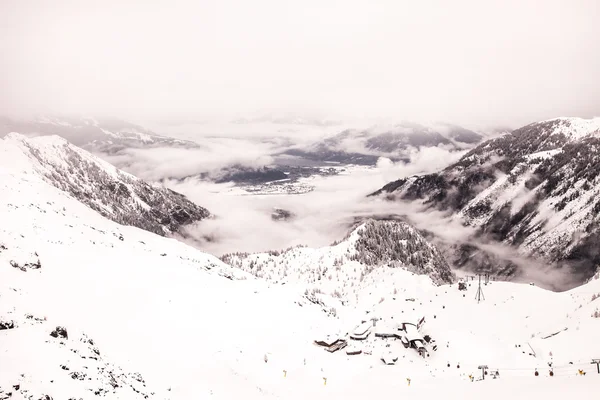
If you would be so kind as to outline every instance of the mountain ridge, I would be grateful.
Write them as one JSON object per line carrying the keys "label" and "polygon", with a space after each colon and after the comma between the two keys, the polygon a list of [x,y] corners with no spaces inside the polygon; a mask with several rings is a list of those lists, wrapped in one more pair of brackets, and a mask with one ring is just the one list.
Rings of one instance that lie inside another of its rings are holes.
{"label": "mountain ridge", "polygon": [[370,274],[377,269],[403,269],[409,272],[429,278],[436,285],[452,283],[456,278],[438,249],[411,226],[402,221],[378,220],[369,219],[354,227],[344,239],[329,246],[316,249],[298,246],[280,252],[276,251],[252,254],[244,253],[233,253],[222,256],[221,260],[230,265],[241,269],[256,276],[279,284],[296,283],[311,285],[318,290],[336,297],[352,299],[359,289],[370,286]]}
{"label": "mountain ridge", "polygon": [[141,126],[116,118],[70,117],[63,116],[43,116],[29,119],[13,119],[6,117],[0,117],[0,137],[11,132],[17,132],[32,136],[40,136],[59,135],[75,145],[90,151],[109,153],[115,153],[125,148],[173,147],[197,148],[201,146],[195,142],[163,136]]}
{"label": "mountain ridge", "polygon": [[[594,249],[600,242],[600,203],[597,199],[600,194],[600,118],[588,119],[562,117],[530,124],[518,129],[507,135],[484,142],[468,152],[457,162],[437,173],[406,178],[389,183],[370,195],[419,203],[429,208],[451,213],[454,219],[477,230],[477,235],[517,248],[521,254],[571,267],[574,273],[582,275],[582,282],[594,274],[600,262],[600,252]],[[469,259],[463,255],[454,259],[461,266],[460,259]],[[458,252],[468,250],[461,244]]]}
{"label": "mountain ridge", "polygon": [[134,176],[119,169],[58,136],[44,136],[29,138],[17,133],[9,133],[0,143],[4,162],[13,164],[6,167],[15,168],[15,156],[19,157],[18,165],[21,170],[39,174],[49,183],[71,195],[102,215],[122,224],[135,226],[162,235],[170,234],[178,231],[182,226],[197,222],[210,216],[209,211],[193,203],[182,195],[165,188],[151,185]]}

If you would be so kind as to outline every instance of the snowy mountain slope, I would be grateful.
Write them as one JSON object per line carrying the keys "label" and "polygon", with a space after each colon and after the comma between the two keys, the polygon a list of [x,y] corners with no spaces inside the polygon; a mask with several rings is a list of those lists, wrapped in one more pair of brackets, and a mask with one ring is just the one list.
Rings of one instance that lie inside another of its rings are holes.
{"label": "snowy mountain slope", "polygon": [[[312,350],[309,333],[312,322],[322,326],[326,317],[318,307],[299,307],[293,302],[301,297],[298,293],[273,291],[240,270],[229,267],[213,257],[172,239],[167,239],[133,227],[122,226],[106,219],[35,175],[14,167],[0,167],[0,321],[11,321],[12,329],[0,329],[0,389],[14,398],[39,398],[46,395],[56,398],[92,398],[96,392],[107,398],[189,398],[214,393],[219,398],[231,398],[239,389],[251,396],[260,394],[260,382],[249,382],[236,371],[237,358],[242,354],[257,365],[264,364],[263,357],[268,352],[275,363],[290,339],[306,344],[308,356]],[[56,326],[65,326],[69,338],[54,338],[49,335]],[[285,314],[294,319],[285,321],[286,334],[282,336],[283,323],[271,316]],[[31,161],[20,157],[23,163]]]}
{"label": "snowy mountain slope", "polygon": [[15,164],[15,155],[19,155],[21,170],[31,174],[40,174],[47,182],[68,193],[94,210],[118,223],[135,226],[163,235],[175,232],[184,225],[202,220],[210,215],[207,210],[187,200],[184,196],[162,187],[150,185],[134,176],[119,170],[108,163],[69,143],[65,139],[55,136],[28,138],[20,134],[10,133],[0,142],[0,165]]}
{"label": "snowy mountain slope", "polygon": [[38,136],[57,135],[66,139],[77,146],[90,150],[111,153],[129,147],[182,147],[191,148],[200,147],[196,143],[189,141],[162,136],[140,126],[119,119],[103,118],[45,116],[27,120],[22,120],[0,117],[0,137],[12,132],[18,132],[30,136]]}
{"label": "snowy mountain slope", "polygon": [[[600,280],[593,280],[576,290],[554,294],[533,286],[494,282],[484,287],[486,300],[480,304],[474,303],[475,287],[473,282],[464,293],[454,285],[436,285],[427,275],[416,275],[402,268],[378,267],[364,278],[372,281],[359,290],[356,307],[321,293],[315,300],[338,304],[337,317],[328,314],[303,295],[304,287],[268,284],[182,243],[133,227],[119,225],[105,218],[25,168],[33,160],[14,152],[13,162],[0,168],[0,321],[13,321],[11,329],[0,329],[0,395],[17,399],[68,398],[105,398],[140,399],[241,398],[329,399],[395,395],[420,399],[438,398],[473,399],[487,392],[490,399],[529,398],[539,394],[549,399],[594,392],[600,383],[588,359],[600,351],[596,338],[600,320],[590,315],[599,300],[591,300],[600,290]],[[405,349],[397,340],[370,337],[365,342],[353,341],[351,345],[365,350],[365,354],[352,357],[341,351],[331,354],[312,343],[329,331],[345,335],[373,315],[383,319],[378,324],[426,316],[422,332],[435,338],[439,348],[423,359],[412,349]],[[478,374],[477,366],[484,363],[500,370],[501,379],[470,382],[468,374]],[[384,365],[380,360],[382,353],[391,351],[398,355],[397,365]],[[58,325],[67,328],[67,338],[49,336]],[[547,362],[554,360],[555,378],[549,378]],[[588,373],[586,377],[575,376],[580,367]],[[536,357],[529,356],[528,343],[535,349]],[[535,368],[541,372],[540,378],[532,375]]]}
{"label": "snowy mountain slope", "polygon": [[60,337],[55,338],[50,335],[53,331],[45,320],[26,325],[21,325],[3,334],[0,343],[0,350],[5,368],[0,368],[2,375],[0,382],[0,396],[4,395],[14,399],[45,399],[47,395],[56,398],[91,398],[96,396],[141,399],[154,398],[154,393],[147,387],[141,374],[123,371],[120,367],[103,357],[101,351],[94,345],[94,341],[83,333],[75,333],[71,330],[67,332],[68,339]]}
{"label": "snowy mountain slope", "polygon": [[359,290],[370,284],[369,274],[379,267],[403,268],[415,273],[429,276],[436,284],[449,283],[454,280],[454,276],[440,252],[412,227],[400,221],[381,221],[369,220],[356,228],[342,241],[331,246],[316,249],[303,247],[292,248],[280,253],[276,252],[256,254],[229,254],[220,258],[225,262],[259,277],[278,283],[298,283],[305,284],[314,291],[321,292],[352,301]]}
{"label": "snowy mountain slope", "polygon": [[[600,264],[600,253],[596,250],[600,240],[598,213],[600,205],[597,199],[600,192],[600,119],[559,118],[528,125],[502,137],[482,143],[457,162],[438,173],[398,180],[385,186],[374,194],[403,200],[423,202],[429,207],[452,212],[457,220],[476,229],[479,236],[516,247],[521,254],[571,267],[581,283],[593,275]],[[459,246],[457,260],[470,258],[473,254],[466,246]]]}
{"label": "snowy mountain slope", "polygon": [[455,150],[460,150],[472,147],[483,140],[483,135],[456,125],[440,124],[433,126],[427,126],[406,122],[388,126],[380,125],[365,129],[348,129],[335,135],[314,143],[305,148],[299,148],[288,150],[286,154],[298,156],[317,161],[337,162],[370,165],[375,165],[379,157],[383,156],[396,160],[408,160],[411,150],[427,147],[445,147]]}

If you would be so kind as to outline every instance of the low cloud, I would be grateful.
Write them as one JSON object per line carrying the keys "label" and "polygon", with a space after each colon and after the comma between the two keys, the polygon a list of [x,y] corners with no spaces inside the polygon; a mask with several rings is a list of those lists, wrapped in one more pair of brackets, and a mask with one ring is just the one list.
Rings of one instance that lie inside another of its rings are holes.
{"label": "low cloud", "polygon": [[[349,167],[339,175],[330,177],[314,176],[302,182],[314,187],[314,191],[300,195],[242,195],[241,190],[230,183],[218,184],[198,178],[198,174],[204,172],[212,173],[234,164],[255,167],[270,165],[273,160],[268,154],[279,148],[280,142],[240,139],[222,139],[210,138],[203,142],[203,147],[198,149],[159,148],[145,149],[127,149],[116,155],[104,156],[110,161],[147,180],[162,180],[166,186],[189,197],[193,201],[209,209],[216,217],[186,228],[182,239],[203,250],[216,255],[234,252],[258,252],[283,249],[298,245],[314,247],[326,246],[343,237],[357,219],[368,217],[402,216],[419,229],[430,231],[434,242],[447,249],[462,243],[468,243],[496,259],[519,266],[519,275],[513,279],[525,282],[533,281],[549,289],[560,290],[572,287],[578,283],[578,277],[574,277],[568,268],[563,268],[534,260],[519,253],[512,247],[484,240],[475,239],[475,229],[463,225],[459,217],[437,210],[429,210],[417,202],[390,201],[365,197],[391,181],[410,176],[435,172],[458,160],[464,153],[436,147],[409,150],[410,162],[393,162],[390,158],[380,157],[375,167]],[[270,217],[275,208],[286,209],[296,216],[288,221],[275,221]]]}
{"label": "low cloud", "polygon": [[[372,215],[389,215],[401,213],[404,205],[365,197],[390,181],[416,174],[433,172],[457,158],[457,154],[437,148],[425,148],[411,154],[411,163],[394,163],[382,157],[374,168],[360,167],[349,167],[345,172],[333,177],[314,176],[302,182],[314,187],[314,191],[300,195],[240,195],[232,184],[216,184],[193,178],[182,180],[168,180],[164,183],[170,188],[186,195],[195,202],[206,207],[217,217],[213,220],[204,221],[189,229],[186,233],[190,242],[206,251],[219,255],[237,251],[252,252],[282,249],[299,244],[315,247],[325,246],[345,236],[354,219]],[[291,221],[273,221],[270,216],[274,208],[282,208],[296,214]]]}
{"label": "low cloud", "polygon": [[272,164],[273,158],[269,155],[275,147],[279,147],[278,143],[254,141],[245,139],[221,138],[203,139],[201,148],[181,148],[169,147],[147,148],[130,148],[124,149],[114,154],[97,154],[107,161],[145,180],[156,181],[172,178],[183,178],[203,173],[211,174],[232,165],[237,165],[256,168]]}
{"label": "low cloud", "polygon": [[582,276],[573,273],[573,270],[566,265],[538,260],[521,253],[515,248],[505,244],[493,241],[479,235],[475,228],[463,225],[459,216],[446,212],[427,208],[418,202],[411,202],[398,200],[394,202],[401,205],[402,211],[398,213],[418,229],[424,230],[432,234],[430,240],[441,248],[448,254],[453,252],[457,245],[466,244],[473,246],[483,253],[499,262],[506,263],[512,263],[518,267],[517,275],[510,277],[511,281],[527,283],[533,282],[546,289],[560,291],[570,289],[581,284]]}

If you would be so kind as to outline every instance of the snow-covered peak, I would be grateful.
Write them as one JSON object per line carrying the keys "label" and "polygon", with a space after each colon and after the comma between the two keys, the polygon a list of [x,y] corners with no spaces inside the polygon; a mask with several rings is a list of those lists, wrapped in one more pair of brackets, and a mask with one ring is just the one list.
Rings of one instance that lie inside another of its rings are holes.
{"label": "snow-covered peak", "polygon": [[116,179],[120,174],[131,179],[137,179],[132,175],[119,170],[111,164],[72,144],[62,137],[55,135],[32,137],[28,137],[19,133],[11,132],[4,137],[5,145],[17,147],[32,160],[31,165],[33,168],[43,173],[51,171],[54,168],[69,168],[75,155],[84,161],[95,164],[102,168],[106,172]]}
{"label": "snow-covered peak", "polygon": [[563,135],[572,140],[576,140],[593,135],[597,136],[600,135],[600,117],[595,117],[587,119],[576,117],[559,117],[557,118],[551,119],[532,124],[534,126],[539,126],[543,132],[540,133],[550,133],[556,135]]}

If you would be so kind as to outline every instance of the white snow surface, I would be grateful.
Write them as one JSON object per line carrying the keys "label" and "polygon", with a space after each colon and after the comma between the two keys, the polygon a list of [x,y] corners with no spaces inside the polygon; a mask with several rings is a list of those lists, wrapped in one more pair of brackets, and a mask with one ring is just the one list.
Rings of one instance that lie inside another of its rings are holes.
{"label": "white snow surface", "polygon": [[[71,144],[65,139],[57,135],[41,136],[33,138],[29,138],[16,132],[12,132],[6,135],[0,148],[3,160],[18,158],[19,166],[23,172],[34,170],[43,174],[44,173],[52,172],[51,166],[56,166],[67,169],[71,166],[66,158],[65,160],[65,148],[75,153],[84,160],[98,165],[108,174],[113,178],[117,179],[119,174],[137,180],[134,176],[118,169],[111,164],[78,147]],[[35,152],[43,155],[44,163],[38,162],[34,162],[31,152]],[[22,153],[17,155],[19,151]]]}
{"label": "white snow surface", "polygon": [[[283,285],[266,282],[226,265],[214,257],[175,240],[114,223],[43,180],[23,153],[0,147],[0,322],[13,322],[15,328],[0,330],[0,398],[15,399],[66,398],[153,399],[189,399],[196,398],[361,399],[374,396],[389,397],[473,399],[540,398],[551,399],[593,394],[600,389],[600,378],[590,360],[600,357],[600,318],[591,318],[600,301],[592,297],[600,293],[600,278],[568,292],[554,293],[533,286],[495,281],[483,287],[486,299],[478,305],[474,300],[476,287],[472,281],[465,294],[454,285],[436,286],[430,279],[399,268],[378,268],[369,275],[371,282],[358,295],[357,303],[343,305],[341,300],[322,294],[321,298],[337,307],[336,317],[306,299],[303,292],[311,286],[300,280]],[[412,349],[405,349],[398,340],[375,338],[373,334],[363,341],[349,341],[352,346],[363,350],[363,354],[349,357],[344,350],[330,354],[312,343],[328,332],[339,332],[345,337],[358,325],[375,317],[390,325],[407,318],[426,317],[420,332],[431,336],[437,343],[437,352],[429,348],[430,357],[422,358]],[[501,378],[471,382],[467,375],[482,376],[478,366],[483,364],[500,371]],[[49,335],[58,325],[68,329],[68,338],[54,338]],[[395,365],[384,365],[380,355],[391,352],[399,357]],[[548,377],[548,362],[553,362],[554,377]],[[578,376],[577,369],[584,369],[586,376]]]}
{"label": "white snow surface", "polygon": [[540,122],[558,122],[557,126],[553,129],[553,134],[563,134],[568,138],[575,140],[594,135],[595,136],[600,135],[600,117],[589,118],[589,119],[573,117],[561,117]]}

